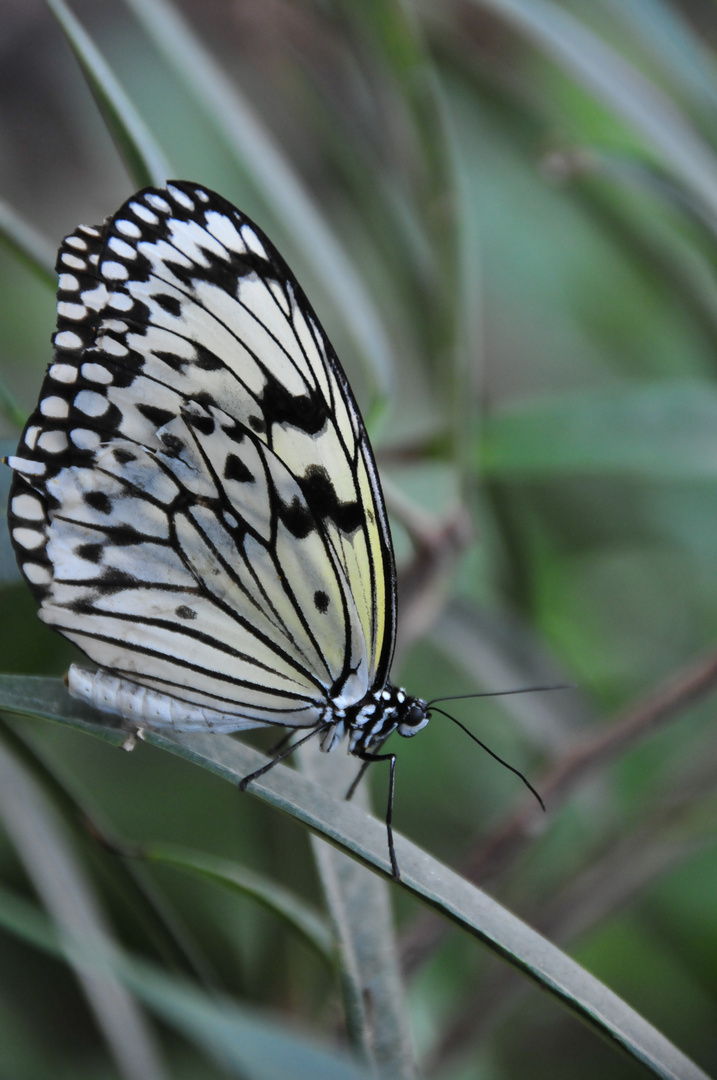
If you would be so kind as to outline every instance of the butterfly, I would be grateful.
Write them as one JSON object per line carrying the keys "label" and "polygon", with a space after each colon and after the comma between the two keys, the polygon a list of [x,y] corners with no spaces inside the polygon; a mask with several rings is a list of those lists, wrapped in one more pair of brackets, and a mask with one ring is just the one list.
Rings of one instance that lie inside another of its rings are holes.
{"label": "butterfly", "polygon": [[[139,729],[230,732],[268,725],[309,730],[325,752],[347,739],[349,752],[365,764],[386,759],[390,765],[387,829],[392,875],[400,878],[391,826],[396,756],[380,752],[390,733],[411,737],[429,722],[430,704],[389,683],[396,632],[396,573],[390,532],[376,465],[361,415],[338,358],[297,280],[262,230],[224,198],[201,185],[176,181],[138,192],[99,227],[79,226],[58,249],[58,318],[52,362],[14,457],[8,521],[18,562],[39,606],[39,618],[79,646],[97,668],[70,667],[69,693]],[[302,741],[241,782],[243,788]]]}

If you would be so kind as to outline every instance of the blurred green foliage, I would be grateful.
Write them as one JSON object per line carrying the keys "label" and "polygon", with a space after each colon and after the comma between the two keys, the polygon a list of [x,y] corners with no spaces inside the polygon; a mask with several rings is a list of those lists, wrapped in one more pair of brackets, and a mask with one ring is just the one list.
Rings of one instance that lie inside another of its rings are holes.
{"label": "blurred green foliage", "polygon": [[[568,680],[577,690],[456,704],[455,711],[496,752],[535,781],[696,659],[711,652],[717,632],[717,142],[715,138],[717,13],[711,6],[652,0],[578,2],[429,0],[410,10],[388,0],[367,4],[237,0],[233,5],[185,4],[193,28],[272,134],[295,173],[268,183],[246,125],[243,148],[192,82],[200,67],[181,73],[123,3],[77,4],[76,12],[179,176],[207,183],[255,217],[284,252],[323,320],[368,416],[388,494],[402,570],[400,662],[393,676],[423,698]],[[713,700],[706,694],[587,773],[486,887],[566,949],[706,1069],[717,1073],[717,847],[715,831],[717,743]],[[297,825],[188,764],[141,744],[131,755],[55,725],[14,719],[11,726],[75,797],[97,807],[118,834],[133,842],[178,842],[263,872],[317,906],[321,902],[308,837]],[[6,26],[0,193],[54,243],[78,223],[100,221],[134,190],[50,11],[35,2],[14,6]],[[642,1069],[453,932],[412,976],[409,996],[418,1051],[429,1073],[446,1077],[638,1077]],[[233,997],[284,1013],[329,1039],[335,1027],[332,974],[305,944],[255,903],[158,864],[146,873],[179,940],[205,971]],[[524,796],[518,783],[438,716],[420,738],[399,748],[396,826],[451,866],[479,855]],[[0,937],[0,1037],[13,1078],[115,1076],[69,968],[4,933]],[[12,252],[0,254],[0,376],[6,397],[31,410],[50,354],[54,299]],[[0,654],[5,672],[61,675],[73,649],[40,624],[3,548]],[[168,957],[126,898],[109,857],[84,838],[81,850],[121,940],[151,957]],[[317,251],[324,234],[296,215],[294,178],[308,191],[367,295],[366,319],[350,321],[331,276]],[[161,1039],[172,1077],[226,1076],[167,1029]],[[649,81],[646,99],[617,66],[592,68],[595,44],[612,48]],[[6,886],[31,892],[16,852],[0,833],[0,872]],[[436,572],[417,575],[415,513],[435,540]],[[452,552],[441,530],[467,512],[474,538]],[[410,936],[422,915],[413,901],[396,895],[398,924]],[[10,405],[0,417],[0,434],[11,446],[18,428]],[[377,776],[377,806],[383,805],[385,777]]]}

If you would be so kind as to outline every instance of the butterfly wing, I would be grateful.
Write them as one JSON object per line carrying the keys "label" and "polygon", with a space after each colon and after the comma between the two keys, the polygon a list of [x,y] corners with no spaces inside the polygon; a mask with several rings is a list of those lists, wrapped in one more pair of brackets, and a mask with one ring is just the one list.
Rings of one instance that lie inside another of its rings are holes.
{"label": "butterfly wing", "polygon": [[219,711],[242,726],[269,722],[305,725],[316,723],[326,702],[350,705],[387,680],[395,636],[395,577],[390,536],[373,456],[360,414],[338,360],[303,292],[279,254],[257,227],[220,196],[187,182],[173,182],[164,190],[147,189],[132,198],[100,228],[81,227],[64,241],[58,256],[59,284],[55,356],[15,457],[9,521],[18,561],[39,603],[41,618],[77,643],[99,666],[161,694]]}

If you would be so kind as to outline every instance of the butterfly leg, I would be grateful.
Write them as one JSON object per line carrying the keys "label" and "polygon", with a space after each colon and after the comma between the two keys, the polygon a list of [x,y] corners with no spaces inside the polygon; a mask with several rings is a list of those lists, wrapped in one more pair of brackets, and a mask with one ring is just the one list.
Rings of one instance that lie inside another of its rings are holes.
{"label": "butterfly leg", "polygon": [[358,786],[369,766],[370,761],[364,761],[352,783],[345,797],[345,801],[350,801],[355,793]]}
{"label": "butterfly leg", "polygon": [[394,846],[392,824],[395,784],[396,755],[392,753],[384,754],[376,754],[365,751],[361,752],[354,753],[364,764],[349,791],[348,798],[352,795],[358,782],[370,763],[382,761],[390,761],[389,789],[386,818],[386,823],[389,855],[391,863],[392,873],[394,881],[400,881],[401,877]]}
{"label": "butterfly leg", "polygon": [[243,792],[251,782],[265,774],[278,763],[290,755],[299,747],[311,738],[325,731],[330,727],[332,722],[329,722],[319,727],[312,729],[309,733],[295,743],[288,747],[276,756],[264,766],[245,777],[239,783],[239,789]]}
{"label": "butterfly leg", "polygon": [[287,733],[269,748],[267,752],[270,755],[275,755],[282,750],[294,735],[295,731],[291,728]]}

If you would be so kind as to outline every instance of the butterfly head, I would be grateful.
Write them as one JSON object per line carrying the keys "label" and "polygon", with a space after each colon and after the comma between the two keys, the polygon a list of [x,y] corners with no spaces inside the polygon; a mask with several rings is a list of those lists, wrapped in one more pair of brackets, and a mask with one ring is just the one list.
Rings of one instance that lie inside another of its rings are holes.
{"label": "butterfly head", "polygon": [[349,730],[351,734],[350,753],[362,753],[372,751],[379,746],[395,731],[405,737],[410,737],[426,726],[430,718],[429,705],[421,699],[409,696],[405,690],[389,684],[382,689],[369,693],[363,701],[354,706],[347,717]]}
{"label": "butterfly head", "polygon": [[403,708],[399,714],[397,729],[400,736],[411,737],[427,725],[430,718],[430,713],[428,705],[425,701],[419,698],[406,697]]}

